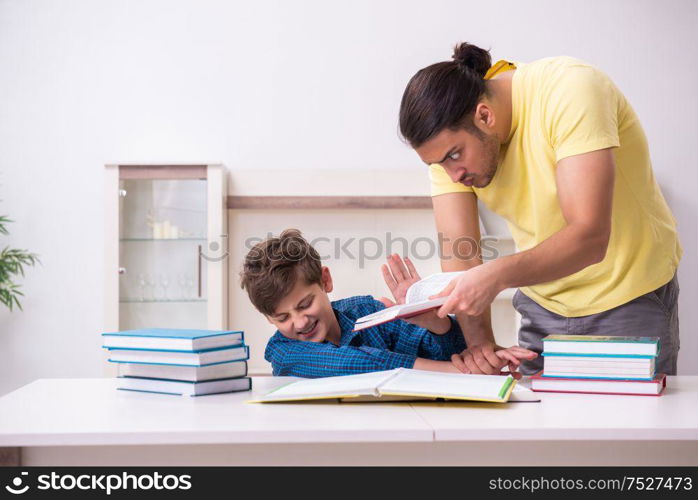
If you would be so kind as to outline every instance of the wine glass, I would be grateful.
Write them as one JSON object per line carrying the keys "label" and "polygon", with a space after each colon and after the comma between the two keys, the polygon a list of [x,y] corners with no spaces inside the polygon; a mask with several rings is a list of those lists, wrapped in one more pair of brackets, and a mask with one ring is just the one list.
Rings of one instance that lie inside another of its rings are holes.
{"label": "wine glass", "polygon": [[144,273],[140,273],[137,277],[139,288],[139,300],[142,302],[146,300],[145,297],[145,289],[147,282],[146,283],[146,278]]}
{"label": "wine glass", "polygon": [[192,299],[194,296],[194,280],[193,275],[189,274],[187,274],[186,279],[186,295],[188,299]]}
{"label": "wine glass", "polygon": [[181,273],[178,273],[177,278],[177,282],[179,286],[179,297],[183,299],[188,299],[186,289],[187,282],[185,274]]}
{"label": "wine glass", "polygon": [[155,278],[154,275],[150,274],[145,274],[146,283],[150,288],[151,292],[150,295],[152,301],[156,300],[156,285],[157,283]]}
{"label": "wine glass", "polygon": [[161,286],[162,286],[163,292],[163,300],[167,301],[168,299],[169,301],[167,289],[169,287],[170,283],[170,278],[168,274],[164,273],[160,275],[159,281]]}

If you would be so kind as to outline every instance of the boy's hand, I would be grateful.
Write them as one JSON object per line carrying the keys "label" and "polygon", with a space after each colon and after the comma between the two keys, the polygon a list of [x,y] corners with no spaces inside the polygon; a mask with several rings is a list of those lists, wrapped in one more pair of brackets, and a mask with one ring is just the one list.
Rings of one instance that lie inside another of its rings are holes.
{"label": "boy's hand", "polygon": [[409,257],[402,258],[396,254],[392,254],[387,258],[387,263],[381,266],[383,277],[394,298],[396,304],[405,304],[406,294],[410,286],[420,280],[421,278]]}
{"label": "boy's hand", "polygon": [[[379,300],[387,307],[391,307],[397,304],[404,304],[406,299],[406,294],[409,287],[421,279],[414,265],[408,257],[402,258],[396,254],[391,254],[387,260],[387,264],[381,265],[381,270],[386,284],[394,297],[394,301],[382,296]],[[433,333],[439,334],[443,334],[449,331],[451,327],[451,321],[447,318],[439,318],[436,314],[436,310],[432,310],[422,314],[408,318],[404,318],[403,320],[429,330]]]}
{"label": "boy's hand", "polygon": [[[534,352],[519,346],[513,346],[508,348],[502,348],[495,350],[495,354],[500,360],[501,368],[508,366],[510,374],[516,379],[520,379],[522,375],[516,371],[520,365],[522,360],[530,360],[535,359],[538,355]],[[452,363],[463,373],[472,373],[463,360],[462,354],[454,354],[451,359]]]}

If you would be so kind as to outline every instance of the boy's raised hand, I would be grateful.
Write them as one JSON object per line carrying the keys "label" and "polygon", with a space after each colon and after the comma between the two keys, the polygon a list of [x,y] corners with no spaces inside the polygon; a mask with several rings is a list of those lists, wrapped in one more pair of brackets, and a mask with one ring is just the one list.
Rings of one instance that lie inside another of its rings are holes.
{"label": "boy's raised hand", "polygon": [[[382,274],[386,284],[392,293],[394,300],[384,297],[378,299],[387,307],[391,307],[397,304],[404,304],[406,299],[406,294],[409,287],[421,279],[419,274],[411,260],[406,256],[403,258],[396,254],[391,254],[387,260],[387,264],[383,264],[381,267]],[[447,318],[439,318],[436,314],[436,310],[432,310],[403,320],[427,329],[436,334],[443,334],[449,331],[451,327],[451,321]]]}
{"label": "boy's raised hand", "polygon": [[398,304],[404,304],[408,288],[413,284],[420,280],[421,278],[409,257],[402,258],[396,254],[391,254],[387,260],[387,264],[383,264],[381,267],[382,274],[385,282],[394,297],[394,302],[384,296],[380,300],[388,307]]}

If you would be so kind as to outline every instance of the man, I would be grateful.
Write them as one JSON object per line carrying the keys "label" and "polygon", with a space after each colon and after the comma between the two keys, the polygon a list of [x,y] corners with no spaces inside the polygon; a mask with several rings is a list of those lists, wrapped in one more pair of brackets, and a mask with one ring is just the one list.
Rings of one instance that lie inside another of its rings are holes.
{"label": "man", "polygon": [[[437,229],[443,236],[443,271],[467,270],[438,295],[450,297],[438,314],[456,313],[469,348],[461,354],[460,370],[472,373],[495,373],[501,366],[491,328],[489,306],[497,294],[505,288],[520,287],[513,304],[522,317],[519,341],[522,346],[541,353],[543,337],[550,334],[659,336],[662,346],[656,371],[675,375],[679,346],[677,269],[681,254],[675,222],[652,173],[647,142],[640,123],[628,101],[604,73],[581,61],[567,57],[548,58],[526,64],[501,61],[492,66],[489,52],[464,42],[455,48],[454,61],[438,63],[422,69],[410,81],[401,100],[400,133],[429,167]],[[520,252],[482,264],[480,257],[466,258],[467,250],[457,242],[480,241],[477,199],[506,219]],[[529,374],[542,369],[542,358],[522,364],[521,372]]]}

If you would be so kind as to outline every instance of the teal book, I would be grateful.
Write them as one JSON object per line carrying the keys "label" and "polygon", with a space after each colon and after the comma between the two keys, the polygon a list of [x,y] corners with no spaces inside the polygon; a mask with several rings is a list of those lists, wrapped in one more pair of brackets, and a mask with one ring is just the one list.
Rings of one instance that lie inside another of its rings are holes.
{"label": "teal book", "polygon": [[229,330],[225,331],[207,330],[161,328],[148,328],[115,332],[103,333],[103,348],[109,348],[182,351],[187,352],[244,345],[244,335],[242,331]]}
{"label": "teal book", "polygon": [[621,357],[654,357],[658,355],[660,348],[660,337],[605,336],[579,335],[549,335],[543,339],[543,346],[544,356],[560,355],[573,356],[583,356],[587,355]]}

